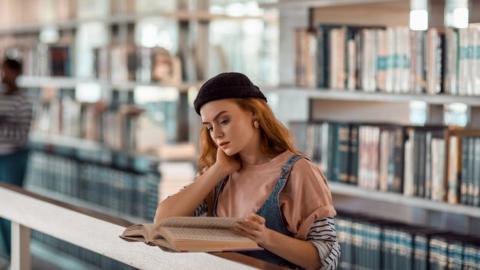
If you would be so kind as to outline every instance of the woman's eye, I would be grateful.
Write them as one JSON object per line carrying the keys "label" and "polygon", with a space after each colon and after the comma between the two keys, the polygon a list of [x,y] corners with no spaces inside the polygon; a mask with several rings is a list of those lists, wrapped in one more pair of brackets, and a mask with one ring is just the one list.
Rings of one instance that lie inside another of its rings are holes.
{"label": "woman's eye", "polygon": [[207,131],[210,132],[214,131],[213,130],[213,128],[211,127],[207,127]]}
{"label": "woman's eye", "polygon": [[228,119],[224,119],[226,120],[223,120],[219,123],[223,125],[224,125],[228,124],[230,120]]}

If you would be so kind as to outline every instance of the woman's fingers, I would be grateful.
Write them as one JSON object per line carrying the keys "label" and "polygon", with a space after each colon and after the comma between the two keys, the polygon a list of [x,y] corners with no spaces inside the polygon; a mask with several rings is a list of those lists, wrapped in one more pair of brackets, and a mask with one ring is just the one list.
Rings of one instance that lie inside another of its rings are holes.
{"label": "woman's fingers", "polygon": [[247,220],[245,221],[241,221],[237,223],[243,226],[243,227],[251,229],[251,230],[260,231],[263,229],[263,224],[261,224],[256,221]]}
{"label": "woman's fingers", "polygon": [[257,222],[262,225],[265,224],[265,219],[261,216],[257,215],[253,213],[252,213],[249,218],[251,218],[249,219]]}
{"label": "woman's fingers", "polygon": [[235,231],[240,234],[247,237],[253,239],[254,241],[257,237],[257,234],[252,230],[250,228],[246,228],[240,225],[240,226],[235,227]]}
{"label": "woman's fingers", "polygon": [[237,222],[237,227],[236,225],[235,230],[241,233],[250,238],[256,239],[264,230],[265,228],[265,220],[264,218],[253,213],[243,220]]}

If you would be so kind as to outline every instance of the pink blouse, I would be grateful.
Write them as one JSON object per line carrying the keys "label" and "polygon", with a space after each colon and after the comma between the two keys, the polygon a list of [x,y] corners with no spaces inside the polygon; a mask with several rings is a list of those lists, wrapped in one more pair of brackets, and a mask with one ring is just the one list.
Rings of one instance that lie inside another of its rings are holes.
{"label": "pink blouse", "polygon": [[[280,206],[287,224],[288,230],[293,233],[296,238],[301,239],[305,239],[312,224],[318,219],[328,217],[334,217],[336,214],[332,201],[332,197],[325,177],[318,166],[311,162],[305,159],[300,159],[294,165],[286,184],[279,197]],[[244,217],[258,210],[264,203],[272,191],[274,186],[280,175],[282,165],[293,155],[290,151],[286,151],[264,164],[257,165],[243,166],[241,170],[230,175],[228,180],[219,198],[217,208],[217,216],[224,217]]]}

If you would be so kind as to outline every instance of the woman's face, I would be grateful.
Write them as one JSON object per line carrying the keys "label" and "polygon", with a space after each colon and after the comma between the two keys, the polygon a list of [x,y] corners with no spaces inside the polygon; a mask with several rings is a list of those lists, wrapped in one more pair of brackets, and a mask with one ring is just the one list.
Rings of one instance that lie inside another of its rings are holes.
{"label": "woman's face", "polygon": [[240,152],[253,144],[257,143],[254,137],[257,131],[253,126],[253,113],[242,110],[234,101],[227,99],[222,100],[212,101],[202,106],[200,112],[203,125],[206,127],[214,143],[224,151],[227,155],[231,156]]}

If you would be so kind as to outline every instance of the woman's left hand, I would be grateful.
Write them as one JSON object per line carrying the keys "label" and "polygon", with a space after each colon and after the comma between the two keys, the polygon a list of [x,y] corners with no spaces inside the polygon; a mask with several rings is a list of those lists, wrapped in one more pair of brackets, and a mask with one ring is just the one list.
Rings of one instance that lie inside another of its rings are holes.
{"label": "woman's left hand", "polygon": [[239,221],[234,229],[236,232],[251,239],[261,246],[264,246],[267,242],[269,235],[270,231],[265,225],[265,219],[262,217],[253,213],[246,218],[241,221]]}

